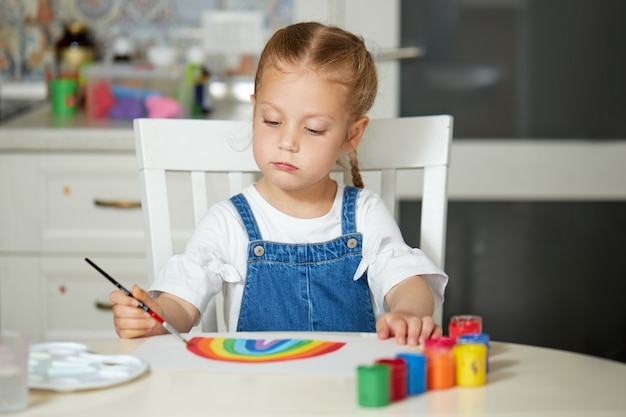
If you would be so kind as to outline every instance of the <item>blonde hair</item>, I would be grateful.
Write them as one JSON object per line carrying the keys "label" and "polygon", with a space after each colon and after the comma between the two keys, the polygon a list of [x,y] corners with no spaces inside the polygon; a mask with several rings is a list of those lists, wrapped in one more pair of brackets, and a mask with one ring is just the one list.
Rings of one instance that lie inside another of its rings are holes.
{"label": "blonde hair", "polygon": [[[270,66],[280,70],[284,66],[303,66],[315,71],[332,81],[345,85],[348,90],[346,101],[351,122],[365,115],[373,105],[377,93],[378,81],[375,63],[362,38],[338,27],[325,25],[315,22],[304,22],[294,24],[278,30],[269,40],[260,57],[255,79],[255,95],[259,87],[264,69]],[[363,188],[356,150],[349,153],[351,172],[354,186]]]}

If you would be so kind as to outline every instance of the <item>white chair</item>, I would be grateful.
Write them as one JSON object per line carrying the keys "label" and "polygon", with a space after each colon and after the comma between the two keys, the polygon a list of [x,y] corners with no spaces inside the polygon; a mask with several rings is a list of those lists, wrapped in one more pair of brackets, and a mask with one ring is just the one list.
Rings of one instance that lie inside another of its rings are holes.
{"label": "white chair", "polygon": [[[152,280],[173,253],[172,234],[166,172],[177,171],[188,173],[188,180],[193,200],[193,212],[194,224],[198,222],[207,209],[209,200],[218,201],[240,192],[244,186],[255,178],[252,174],[259,172],[251,153],[251,122],[204,120],[155,119],[136,119],[134,123],[136,150],[142,193],[141,197],[143,213],[149,276]],[[369,171],[376,171],[375,182],[380,186],[378,190],[391,212],[395,213],[397,178],[396,173],[401,170],[420,169],[424,174],[407,180],[416,193],[422,195],[420,247],[434,263],[443,269],[445,257],[445,244],[447,209],[447,176],[452,135],[452,117],[443,115],[371,120],[358,151],[359,164],[368,188]],[[202,316],[202,331],[225,331],[221,303],[213,301]],[[225,195],[215,197],[207,185],[207,174],[220,173],[228,178]],[[338,180],[343,175],[347,184],[351,182],[349,167],[337,175]],[[435,311],[435,320],[441,325],[443,312]]]}

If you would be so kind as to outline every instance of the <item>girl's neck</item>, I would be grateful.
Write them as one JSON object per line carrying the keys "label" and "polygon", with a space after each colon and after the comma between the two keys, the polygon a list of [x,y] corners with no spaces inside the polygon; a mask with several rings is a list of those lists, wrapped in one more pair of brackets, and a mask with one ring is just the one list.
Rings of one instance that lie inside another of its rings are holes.
{"label": "girl's neck", "polygon": [[269,183],[265,178],[261,178],[255,185],[256,189],[263,198],[271,205],[278,210],[292,217],[306,219],[322,217],[330,211],[333,205],[337,190],[337,183],[333,180],[329,178],[312,187],[302,190],[291,191],[281,189]]}

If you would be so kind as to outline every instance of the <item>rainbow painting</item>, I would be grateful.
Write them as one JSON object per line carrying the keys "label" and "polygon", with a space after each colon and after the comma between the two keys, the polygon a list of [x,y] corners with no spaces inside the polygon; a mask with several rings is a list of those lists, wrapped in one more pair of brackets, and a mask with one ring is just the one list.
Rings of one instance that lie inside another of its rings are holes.
{"label": "rainbow painting", "polygon": [[201,357],[222,361],[245,363],[260,363],[286,361],[310,358],[330,353],[336,351],[345,345],[345,342],[339,342],[299,339],[278,339],[274,340],[234,338],[192,337],[187,346],[188,350]]}

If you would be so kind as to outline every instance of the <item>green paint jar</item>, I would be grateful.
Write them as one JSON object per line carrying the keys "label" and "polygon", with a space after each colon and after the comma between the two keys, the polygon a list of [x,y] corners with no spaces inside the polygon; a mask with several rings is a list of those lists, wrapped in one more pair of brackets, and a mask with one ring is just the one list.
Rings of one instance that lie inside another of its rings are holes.
{"label": "green paint jar", "polygon": [[358,402],[360,406],[367,407],[381,407],[389,404],[391,398],[390,389],[391,373],[390,366],[386,364],[373,364],[371,365],[362,365],[357,368]]}

